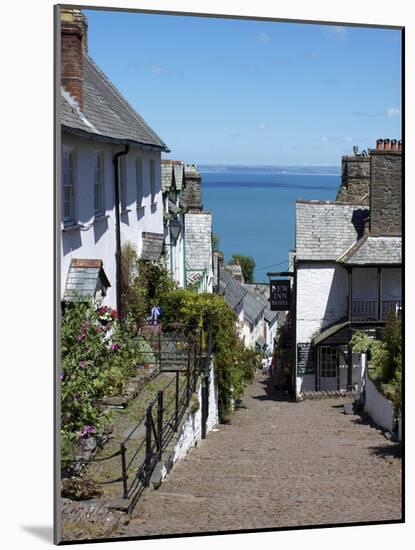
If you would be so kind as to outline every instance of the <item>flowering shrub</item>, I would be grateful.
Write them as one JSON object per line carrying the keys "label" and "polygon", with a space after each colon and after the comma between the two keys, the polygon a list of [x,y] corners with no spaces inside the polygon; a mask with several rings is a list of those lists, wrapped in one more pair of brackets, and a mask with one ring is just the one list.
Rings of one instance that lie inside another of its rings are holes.
{"label": "flowering shrub", "polygon": [[105,417],[101,401],[101,397],[121,393],[127,380],[134,372],[134,368],[140,361],[140,354],[137,341],[133,336],[133,330],[126,321],[122,331],[116,311],[105,306],[96,309],[94,305],[79,302],[67,305],[62,321],[61,336],[61,422],[62,436],[66,448],[71,441],[81,437],[86,437],[101,430]]}
{"label": "flowering shrub", "polygon": [[114,321],[118,319],[118,314],[116,310],[111,308],[108,306],[100,306],[97,311],[98,319],[102,322],[110,322]]}

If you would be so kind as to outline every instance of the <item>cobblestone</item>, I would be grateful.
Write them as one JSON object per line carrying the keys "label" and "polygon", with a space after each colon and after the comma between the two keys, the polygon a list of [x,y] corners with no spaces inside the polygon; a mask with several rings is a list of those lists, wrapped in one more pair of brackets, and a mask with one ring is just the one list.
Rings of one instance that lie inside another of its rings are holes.
{"label": "cobblestone", "polygon": [[172,472],[158,490],[146,494],[139,502],[132,515],[130,523],[120,530],[116,536],[148,536],[152,535],[332,524],[340,523],[397,520],[401,519],[401,471],[400,446],[386,439],[379,430],[356,415],[344,415],[343,404],[351,401],[348,397],[290,403],[273,394],[268,381],[260,378],[248,388],[244,400],[245,407],[235,412],[230,425],[221,425],[176,465]]}

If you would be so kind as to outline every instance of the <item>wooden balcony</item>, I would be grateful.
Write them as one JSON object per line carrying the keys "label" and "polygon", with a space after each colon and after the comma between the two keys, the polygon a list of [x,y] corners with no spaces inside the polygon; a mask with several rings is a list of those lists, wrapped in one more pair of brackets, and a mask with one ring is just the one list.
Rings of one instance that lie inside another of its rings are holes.
{"label": "wooden balcony", "polygon": [[401,316],[402,306],[402,300],[388,300],[379,302],[376,300],[366,301],[368,300],[353,300],[352,304],[351,318],[352,321],[386,321],[391,311],[398,316]]}

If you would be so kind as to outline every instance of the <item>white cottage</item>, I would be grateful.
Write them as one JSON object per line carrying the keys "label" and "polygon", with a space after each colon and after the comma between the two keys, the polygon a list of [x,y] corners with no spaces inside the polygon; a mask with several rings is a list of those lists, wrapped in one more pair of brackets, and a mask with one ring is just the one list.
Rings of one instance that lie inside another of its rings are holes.
{"label": "white cottage", "polygon": [[[296,247],[294,261],[295,368],[293,374],[293,384],[297,396],[303,392],[351,390],[358,381],[358,357],[351,353],[350,339],[355,330],[376,330],[384,325],[389,313],[400,314],[402,307],[401,219],[402,147],[396,140],[378,140],[376,149],[369,151],[369,193],[363,193],[361,203],[297,200],[296,211]],[[343,181],[342,186],[347,189],[347,181]]]}
{"label": "white cottage", "polygon": [[183,190],[185,183],[185,166],[183,162],[172,160],[161,160],[162,185],[164,218],[164,235],[167,258],[167,265],[172,277],[180,287],[186,287],[185,264],[185,257],[184,238],[185,230],[184,226],[186,205],[183,199]]}
{"label": "white cottage", "polygon": [[163,244],[163,214],[160,157],[162,151],[168,151],[166,145],[131,106],[89,56],[87,50],[87,24],[85,16],[79,10],[61,8],[61,91],[60,104],[61,138],[61,295],[63,300],[72,298],[75,293],[91,294],[102,299],[113,307],[120,309],[120,252],[123,243],[130,242],[136,247],[142,259],[159,260]]}
{"label": "white cottage", "polygon": [[263,351],[269,356],[273,355],[275,341],[280,320],[285,318],[285,312],[272,311],[270,308],[269,296],[270,292],[269,285],[261,283],[244,284],[244,286],[255,296],[258,301],[264,305],[263,334]]}

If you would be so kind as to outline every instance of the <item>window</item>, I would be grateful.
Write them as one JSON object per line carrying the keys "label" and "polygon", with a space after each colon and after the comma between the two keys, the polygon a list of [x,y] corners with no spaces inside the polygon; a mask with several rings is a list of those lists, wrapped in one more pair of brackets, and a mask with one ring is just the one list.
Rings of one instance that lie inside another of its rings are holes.
{"label": "window", "polygon": [[136,190],[137,208],[142,206],[142,202],[144,194],[143,189],[143,170],[142,159],[137,157],[136,162]]}
{"label": "window", "polygon": [[154,204],[155,200],[156,192],[156,183],[155,166],[155,162],[152,158],[150,161],[150,184],[151,200],[151,204]]}
{"label": "window", "polygon": [[119,176],[120,194],[121,210],[126,210],[127,204],[127,189],[126,166],[126,156],[122,156],[120,159],[119,168]]}
{"label": "window", "polygon": [[75,221],[74,190],[74,153],[65,149],[62,153],[62,191],[63,221],[67,223]]}
{"label": "window", "polygon": [[321,377],[337,377],[337,349],[334,347],[321,347]]}
{"label": "window", "polygon": [[104,214],[104,170],[104,158],[103,153],[97,152],[94,156],[94,212],[96,216]]}

